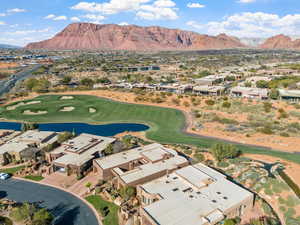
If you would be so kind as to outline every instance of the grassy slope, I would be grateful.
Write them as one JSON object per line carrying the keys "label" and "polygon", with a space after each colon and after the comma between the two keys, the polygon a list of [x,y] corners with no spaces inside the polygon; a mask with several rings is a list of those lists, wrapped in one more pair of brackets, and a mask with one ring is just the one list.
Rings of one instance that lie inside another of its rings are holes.
{"label": "grassy slope", "polygon": [[100,213],[103,217],[102,212],[105,207],[108,207],[109,209],[109,213],[105,218],[104,216],[103,223],[105,225],[114,225],[118,224],[118,211],[119,207],[116,205],[110,202],[108,202],[102,199],[100,196],[96,195],[92,195],[85,198],[85,199],[92,204],[99,213]]}
{"label": "grassy slope", "polygon": [[24,166],[18,166],[16,167],[4,169],[0,169],[0,172],[5,173],[11,174],[12,175],[21,170],[26,167]]}
{"label": "grassy slope", "polygon": [[[41,96],[34,99],[35,101],[40,100],[41,104],[22,106],[12,111],[3,111],[0,116],[12,120],[46,123],[53,122],[73,122],[96,123],[134,122],[147,124],[151,126],[151,128],[147,133],[148,138],[158,142],[165,143],[192,144],[201,147],[209,147],[213,144],[225,141],[216,140],[207,138],[190,136],[185,134],[181,131],[185,123],[185,118],[183,113],[175,109],[157,107],[122,103],[112,101],[92,96],[77,96],[72,100],[60,100],[60,96],[54,96]],[[241,145],[237,145],[239,149],[246,153],[252,153],[269,155],[292,161],[300,164],[300,155],[296,154],[277,151],[271,151],[270,149]],[[48,114],[44,115],[37,115],[33,116],[23,115],[22,112],[28,109],[33,111],[44,110],[48,111]],[[71,106],[75,107],[75,110],[71,112],[60,112],[61,107]],[[89,113],[89,108],[91,107],[97,109],[97,112],[93,114]]]}

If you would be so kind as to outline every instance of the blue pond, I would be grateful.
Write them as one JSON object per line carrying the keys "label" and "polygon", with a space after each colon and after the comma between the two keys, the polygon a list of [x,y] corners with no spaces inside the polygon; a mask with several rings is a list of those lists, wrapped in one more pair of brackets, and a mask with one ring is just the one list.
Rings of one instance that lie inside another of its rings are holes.
{"label": "blue pond", "polygon": [[[132,132],[136,132],[145,131],[149,129],[149,127],[145,125],[141,124],[125,123],[121,123],[102,125],[94,125],[82,123],[50,123],[48,124],[39,124],[39,130],[42,131],[50,131],[61,132],[66,131],[73,132],[73,131],[77,134],[86,133],[103,136],[114,136],[114,135],[128,131]],[[9,122],[0,122],[0,129],[4,129],[19,130],[21,129],[21,123]]]}

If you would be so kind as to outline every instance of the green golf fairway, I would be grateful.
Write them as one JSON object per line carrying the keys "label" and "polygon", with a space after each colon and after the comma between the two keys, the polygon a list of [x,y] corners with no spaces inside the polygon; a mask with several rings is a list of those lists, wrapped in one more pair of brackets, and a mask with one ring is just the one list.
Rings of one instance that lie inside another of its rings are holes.
{"label": "green golf fairway", "polygon": [[[122,103],[93,96],[81,95],[74,95],[74,99],[61,100],[61,95],[44,95],[24,102],[40,101],[41,103],[29,105],[21,105],[13,110],[7,110],[7,108],[0,108],[0,116],[7,119],[21,122],[25,121],[29,122],[44,123],[56,123],[75,122],[97,124],[122,123],[122,122],[131,123],[139,123],[148,125],[151,127],[146,134],[147,138],[160,143],[185,144],[208,148],[216,143],[231,143],[222,140],[211,138],[201,137],[189,135],[183,132],[185,124],[185,116],[181,111],[174,109],[150,106],[143,105]],[[251,146],[240,144],[234,144],[244,153],[250,153],[268,155],[295,162],[300,164],[300,154],[283,152],[261,147]],[[46,111],[49,113],[42,115],[23,115],[24,110],[30,110],[33,112]],[[59,111],[65,107],[74,107],[74,111],[66,112]],[[88,110],[91,108],[96,109],[96,112],[92,113]],[[11,106],[19,103],[13,103]]]}

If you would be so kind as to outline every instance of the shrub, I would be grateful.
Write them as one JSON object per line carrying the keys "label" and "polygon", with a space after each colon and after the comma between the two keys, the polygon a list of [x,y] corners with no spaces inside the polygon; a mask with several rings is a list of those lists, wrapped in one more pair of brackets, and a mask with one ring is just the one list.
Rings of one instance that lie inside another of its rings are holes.
{"label": "shrub", "polygon": [[216,102],[210,99],[209,99],[205,101],[206,104],[210,106],[213,106],[215,103]]}
{"label": "shrub", "polygon": [[223,168],[227,168],[229,165],[229,163],[221,161],[222,162],[218,162],[217,165],[218,167]]}
{"label": "shrub", "polygon": [[280,133],[280,136],[285,137],[290,137],[290,135],[288,133],[284,132]]}
{"label": "shrub", "polygon": [[231,103],[226,101],[227,102],[223,102],[222,107],[225,108],[230,108],[231,107]]}
{"label": "shrub", "polygon": [[205,158],[203,154],[199,153],[196,153],[194,156],[194,157],[197,162],[200,162],[204,161]]}

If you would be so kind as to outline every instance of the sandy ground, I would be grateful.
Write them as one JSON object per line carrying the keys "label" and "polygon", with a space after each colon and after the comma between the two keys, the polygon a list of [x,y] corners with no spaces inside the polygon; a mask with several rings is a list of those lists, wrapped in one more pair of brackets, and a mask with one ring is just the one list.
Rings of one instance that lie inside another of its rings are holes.
{"label": "sandy ground", "polygon": [[65,107],[60,110],[62,112],[70,112],[74,110],[76,108],[74,107]]}
{"label": "sandy ground", "polygon": [[26,110],[22,113],[25,115],[43,115],[49,113],[46,111],[41,111],[33,112],[29,110]]}
{"label": "sandy ground", "polygon": [[[167,97],[167,101],[163,103],[141,102],[143,101],[136,102],[135,99],[136,95],[133,93],[123,92],[104,90],[92,90],[90,91],[72,91],[60,93],[52,93],[55,94],[59,94],[65,96],[78,95],[82,94],[108,98],[113,100],[130,103],[151,105],[178,109],[184,112],[186,116],[188,125],[187,131],[191,133],[214,137],[241,143],[245,144],[249,144],[267,147],[279,150],[290,152],[295,152],[300,151],[298,143],[300,143],[300,137],[284,137],[277,135],[267,135],[259,133],[253,134],[249,137],[246,136],[246,134],[241,134],[236,132],[232,132],[224,131],[219,128],[224,128],[223,124],[215,123],[204,123],[204,129],[198,130],[193,130],[194,124],[194,120],[191,113],[192,106],[185,106],[182,104],[178,106],[172,103],[172,99],[176,97],[174,96]],[[247,121],[247,114],[231,114],[223,112],[217,112],[217,114],[223,117],[234,119],[240,122]],[[283,102],[284,103],[275,103],[273,106],[277,108],[283,108],[287,111],[292,110],[296,110],[291,106],[290,106]],[[32,98],[37,96],[37,94],[32,94],[27,97],[23,98],[15,99],[12,101],[20,101],[26,99]],[[206,105],[204,97],[201,102],[197,107],[202,109]],[[191,99],[183,97],[180,101],[183,102],[187,102]],[[206,112],[212,112],[209,110],[202,110]]]}
{"label": "sandy ground", "polygon": [[20,65],[17,63],[11,63],[5,62],[1,62],[0,65],[0,69],[6,69],[18,67]]}
{"label": "sandy ground", "polygon": [[299,186],[300,186],[300,165],[298,164],[283,160],[280,159],[275,157],[263,155],[247,154],[245,154],[245,156],[256,160],[258,159],[265,162],[270,163],[281,162],[286,167],[285,171],[295,183]]}

